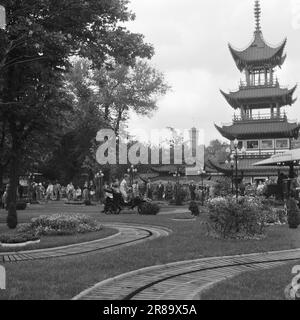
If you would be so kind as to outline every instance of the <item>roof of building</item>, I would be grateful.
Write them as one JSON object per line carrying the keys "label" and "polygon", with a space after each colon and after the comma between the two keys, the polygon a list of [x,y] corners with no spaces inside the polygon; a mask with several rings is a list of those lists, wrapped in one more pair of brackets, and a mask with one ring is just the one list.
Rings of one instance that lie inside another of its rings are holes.
{"label": "roof of building", "polygon": [[278,66],[282,66],[286,58],[286,55],[283,55],[287,40],[286,38],[278,47],[272,47],[267,44],[264,39],[261,31],[254,33],[254,38],[252,42],[249,47],[244,50],[240,51],[235,49],[229,44],[229,48],[232,55],[239,70],[242,71],[246,68],[257,68],[267,66],[271,66],[273,67]]}
{"label": "roof of building", "polygon": [[162,173],[173,174],[177,172],[178,169],[180,173],[184,173],[184,168],[183,170],[182,165],[162,165],[160,166],[153,167],[150,169],[154,172],[158,173]]}
{"label": "roof of building", "polygon": [[226,93],[221,90],[222,94],[230,105],[235,109],[240,108],[242,104],[253,104],[257,103],[257,108],[265,108],[270,106],[270,98],[275,99],[282,106],[291,105],[295,103],[296,99],[293,99],[293,95],[297,87],[297,85],[291,89],[283,88],[278,87],[280,86],[268,87],[264,86],[258,87],[250,87],[241,89],[235,92]]}
{"label": "roof of building", "polygon": [[[289,169],[288,167],[268,166],[256,167],[252,165],[263,159],[253,158],[254,159],[249,158],[249,159],[245,158],[247,159],[240,159],[238,163],[238,171],[239,175],[248,176],[256,176],[261,175],[266,176],[277,175],[279,170],[280,171],[288,171]],[[231,164],[223,164],[217,163],[212,160],[209,160],[210,165],[216,169],[218,171],[224,174],[229,176],[232,175],[233,171],[230,165]]]}
{"label": "roof of building", "polygon": [[235,50],[230,44],[229,47],[230,51],[234,59],[239,70],[242,71],[246,68],[262,68],[265,66],[281,66],[284,62],[286,58],[286,55],[283,56],[284,49],[288,40],[286,38],[279,46],[275,47],[268,45],[264,39],[261,29],[261,23],[260,25],[261,15],[261,11],[260,2],[257,0],[255,2],[254,14],[255,16],[255,26],[254,38],[249,47],[244,50]]}
{"label": "roof of building", "polygon": [[215,124],[216,129],[220,132],[222,136],[230,140],[239,139],[247,139],[276,138],[293,138],[297,139],[299,135],[300,125],[297,123],[290,123],[286,121],[259,120],[254,121],[235,123],[230,126],[223,126],[222,128],[216,125]]}

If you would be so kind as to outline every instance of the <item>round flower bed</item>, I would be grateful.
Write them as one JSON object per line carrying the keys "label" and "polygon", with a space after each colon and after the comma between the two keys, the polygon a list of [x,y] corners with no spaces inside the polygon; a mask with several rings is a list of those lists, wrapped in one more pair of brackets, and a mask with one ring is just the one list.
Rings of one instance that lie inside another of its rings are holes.
{"label": "round flower bed", "polygon": [[39,236],[44,235],[42,236],[67,235],[82,234],[92,232],[96,232],[102,230],[102,225],[92,218],[85,215],[79,214],[69,214],[67,215],[59,214],[48,216],[41,216],[37,218],[32,219],[30,224],[22,225],[18,228],[19,232],[32,232]]}
{"label": "round flower bed", "polygon": [[5,234],[0,237],[0,247],[7,248],[15,248],[24,247],[28,245],[40,243],[40,237],[34,234],[26,233],[21,233],[19,234],[15,234],[11,235],[9,234]]}

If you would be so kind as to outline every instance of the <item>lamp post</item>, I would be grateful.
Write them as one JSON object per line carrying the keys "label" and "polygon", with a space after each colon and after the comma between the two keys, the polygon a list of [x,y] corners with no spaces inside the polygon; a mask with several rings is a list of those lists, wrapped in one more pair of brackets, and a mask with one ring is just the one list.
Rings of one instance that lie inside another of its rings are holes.
{"label": "lamp post", "polygon": [[[230,156],[230,161],[226,160],[225,162],[228,166],[230,163],[231,173],[231,192],[233,196],[234,193],[234,185],[233,181],[234,169],[234,156],[232,153]],[[229,154],[231,153],[231,151],[229,148],[225,151]]]}
{"label": "lamp post", "polygon": [[198,171],[198,176],[199,174],[201,178],[202,198],[201,196],[202,208],[204,205],[204,178],[206,174],[206,170],[205,172],[204,168],[200,168],[202,169]]}
{"label": "lamp post", "polygon": [[[246,153],[246,149],[244,147],[241,149],[239,149],[239,142],[236,138],[233,142],[233,145],[234,149],[230,156],[230,163],[232,171],[232,194],[233,192],[233,172],[235,167],[235,188],[236,198],[238,199],[239,194],[238,185],[238,166],[239,162],[238,161],[239,157],[239,153],[245,154]],[[228,160],[226,163],[229,164]],[[232,150],[229,151],[232,152]]]}
{"label": "lamp post", "polygon": [[97,201],[101,201],[102,189],[104,174],[101,169],[95,176],[97,189]]}
{"label": "lamp post", "polygon": [[128,174],[130,175],[131,184],[132,186],[135,178],[135,174],[138,172],[137,168],[133,167],[135,166],[133,164],[131,167],[127,169]]}
{"label": "lamp post", "polygon": [[176,169],[178,170],[173,173],[173,177],[176,179],[175,196],[176,205],[180,206],[182,204],[180,194],[180,182],[181,172],[180,174],[179,169]]}

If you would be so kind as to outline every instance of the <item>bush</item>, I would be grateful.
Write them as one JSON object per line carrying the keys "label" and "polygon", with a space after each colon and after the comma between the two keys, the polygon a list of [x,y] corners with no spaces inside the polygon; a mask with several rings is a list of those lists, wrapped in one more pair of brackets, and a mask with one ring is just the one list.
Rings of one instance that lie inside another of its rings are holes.
{"label": "bush", "polygon": [[32,234],[28,233],[22,233],[24,234],[10,235],[4,235],[0,236],[0,242],[6,244],[16,244],[23,243],[31,241],[36,241],[40,239],[37,235]]}
{"label": "bush", "polygon": [[87,216],[83,215],[76,214],[68,215],[57,214],[50,216],[41,216],[37,218],[32,219],[30,225],[24,225],[22,231],[33,231],[40,235],[71,235],[79,233],[86,233],[99,231],[103,228],[95,220]]}
{"label": "bush", "polygon": [[232,182],[230,178],[225,178],[222,180],[218,181],[214,187],[214,195],[217,197],[224,197],[228,196],[232,194]]}
{"label": "bush", "polygon": [[140,214],[143,215],[157,215],[159,213],[160,209],[160,208],[157,204],[149,203],[144,203],[141,207]]}
{"label": "bush", "polygon": [[216,198],[208,202],[209,214],[209,225],[219,237],[226,238],[255,238],[264,235],[266,224],[266,212],[264,207],[256,198],[240,197],[237,202],[236,198],[230,197],[225,198]]}
{"label": "bush", "polygon": [[270,210],[266,210],[264,211],[266,223],[269,224],[286,224],[287,220],[286,214],[285,210],[282,209],[272,208],[270,206]]}
{"label": "bush", "polygon": [[297,229],[300,224],[300,214],[299,209],[297,203],[295,199],[289,199],[287,203],[288,213],[288,223],[290,228],[293,229]]}
{"label": "bush", "polygon": [[193,216],[198,216],[200,215],[199,208],[196,202],[192,201],[189,206],[189,210],[190,210]]}
{"label": "bush", "polygon": [[19,201],[18,200],[16,209],[19,210],[26,210],[27,206],[27,203],[23,201]]}
{"label": "bush", "polygon": [[85,206],[91,206],[92,204],[90,200],[85,200],[84,203]]}
{"label": "bush", "polygon": [[13,229],[15,229],[17,227],[18,223],[16,207],[16,205],[12,203],[9,206],[8,210],[7,223],[8,228]]}

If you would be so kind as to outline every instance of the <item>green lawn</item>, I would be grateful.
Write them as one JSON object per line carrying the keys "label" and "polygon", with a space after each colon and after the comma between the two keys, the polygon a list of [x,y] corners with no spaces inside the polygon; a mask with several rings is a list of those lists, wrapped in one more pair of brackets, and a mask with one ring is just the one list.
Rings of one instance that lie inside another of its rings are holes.
{"label": "green lawn", "polygon": [[156,216],[139,216],[135,214],[126,214],[118,216],[106,216],[100,213],[100,207],[70,207],[57,204],[49,204],[41,208],[35,208],[22,212],[22,219],[26,220],[33,216],[61,212],[81,212],[97,218],[100,222],[118,222],[164,226],[173,230],[172,234],[168,237],[104,253],[100,251],[83,255],[39,261],[24,262],[6,265],[8,277],[8,290],[0,293],[0,299],[69,299],[89,287],[102,280],[127,272],[150,266],[179,261],[202,258],[202,257],[230,255],[296,248],[300,247],[300,230],[291,230],[286,226],[275,226],[268,229],[267,238],[261,241],[246,241],[218,240],[207,237],[205,228],[200,217],[194,222],[173,221],[174,216],[178,218],[178,214],[168,214]]}
{"label": "green lawn", "polygon": [[300,261],[280,267],[263,271],[258,271],[246,273],[229,280],[227,280],[216,285],[202,295],[202,300],[285,300],[284,290],[291,282],[294,276],[291,273],[293,266],[300,265]]}

